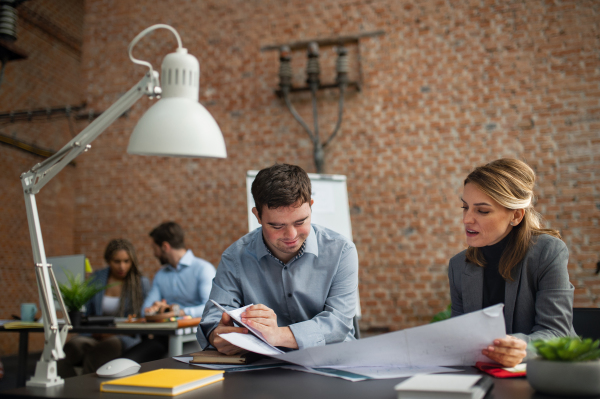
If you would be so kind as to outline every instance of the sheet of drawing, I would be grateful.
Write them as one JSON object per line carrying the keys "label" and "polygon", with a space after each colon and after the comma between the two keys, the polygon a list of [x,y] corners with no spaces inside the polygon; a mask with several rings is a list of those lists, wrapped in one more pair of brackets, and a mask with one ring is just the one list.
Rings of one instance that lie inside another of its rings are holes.
{"label": "sheet of drawing", "polygon": [[276,356],[279,360],[283,360],[306,367],[350,366],[375,366],[398,365],[409,365],[410,360],[408,355],[405,335],[405,331],[390,333],[358,340],[322,346],[308,348],[301,350],[290,352]]}
{"label": "sheet of drawing", "polygon": [[193,357],[183,356],[176,356],[172,358],[177,361],[195,366],[205,367],[211,369],[219,369],[226,370],[230,368],[240,367],[238,366],[240,365],[214,365],[216,364],[207,365],[193,364],[189,362],[193,359]]}
{"label": "sheet of drawing", "polygon": [[227,372],[234,372],[249,371],[258,370],[281,367],[283,365],[287,365],[290,363],[284,363],[271,358],[272,359],[262,359],[248,365],[239,364],[235,365],[223,364],[205,364],[189,363],[194,358],[183,356],[173,357],[174,360],[194,366],[199,367],[218,370],[224,370]]}
{"label": "sheet of drawing", "polygon": [[412,376],[419,374],[447,373],[454,372],[460,372],[463,370],[445,367],[428,367],[408,366],[404,367],[400,366],[370,367],[342,367],[337,366],[329,368],[348,372],[359,375],[362,375],[374,379],[385,379],[400,378]]}
{"label": "sheet of drawing", "polygon": [[330,377],[334,377],[339,378],[353,382],[361,381],[371,379],[371,378],[366,376],[354,374],[347,371],[330,368],[307,368],[302,366],[296,365],[289,364],[280,367],[286,369],[287,369],[320,375]]}
{"label": "sheet of drawing", "polygon": [[425,366],[434,365],[442,366],[461,365],[474,365],[478,361],[490,361],[480,351],[492,343],[495,338],[503,338],[506,334],[503,313],[503,305],[499,304],[479,311],[426,326],[405,330],[407,334],[407,340],[410,344],[408,348],[411,361],[411,365]]}
{"label": "sheet of drawing", "polygon": [[233,333],[228,333],[226,334],[219,334],[219,336],[234,345],[247,350],[253,352],[265,355],[270,356],[278,355],[284,352],[264,342],[253,335],[249,334]]}
{"label": "sheet of drawing", "polygon": [[435,366],[474,365],[477,361],[485,359],[479,352],[495,339],[506,335],[502,303],[485,309],[440,322],[359,340],[303,349],[274,356],[275,358],[310,368],[336,366]]}
{"label": "sheet of drawing", "polygon": [[236,309],[228,311],[219,304],[211,299],[211,301],[217,308],[226,313],[230,316],[240,325],[246,328],[257,337],[261,340],[272,349],[279,353],[283,353],[283,352],[270,344],[264,337],[261,332],[257,330],[242,322],[241,315],[247,307],[253,306],[253,304],[248,305],[241,308]]}

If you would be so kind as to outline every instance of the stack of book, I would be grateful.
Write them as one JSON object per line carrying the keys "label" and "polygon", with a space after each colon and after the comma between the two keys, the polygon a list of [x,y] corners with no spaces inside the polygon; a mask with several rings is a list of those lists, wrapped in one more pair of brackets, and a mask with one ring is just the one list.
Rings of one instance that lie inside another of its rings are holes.
{"label": "stack of book", "polygon": [[162,322],[148,322],[143,318],[136,319],[132,319],[125,321],[119,321],[115,322],[116,327],[120,328],[135,329],[173,329],[189,327],[195,327],[199,325],[201,318],[199,317],[195,318],[185,317],[183,318],[176,318],[175,320]]}
{"label": "stack of book", "polygon": [[235,355],[226,355],[214,350],[204,350],[206,351],[195,352],[188,355],[192,357],[191,364],[248,364],[259,359],[265,357],[255,353],[245,351]]}

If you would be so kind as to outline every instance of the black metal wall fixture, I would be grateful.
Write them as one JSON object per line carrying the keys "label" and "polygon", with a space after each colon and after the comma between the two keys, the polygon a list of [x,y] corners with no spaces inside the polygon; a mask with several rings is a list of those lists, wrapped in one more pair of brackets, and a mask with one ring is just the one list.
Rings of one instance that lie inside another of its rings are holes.
{"label": "black metal wall fixture", "polygon": [[[350,69],[347,44],[358,44],[361,38],[383,35],[385,31],[376,31],[353,35],[297,42],[288,44],[268,46],[263,47],[261,51],[280,50],[279,89],[274,91],[278,97],[283,98],[287,107],[293,116],[306,132],[313,143],[313,156],[317,173],[325,173],[325,154],[324,150],[336,136],[341,126],[343,116],[344,96],[348,88],[352,87],[359,91],[361,90],[362,72],[359,66],[359,79],[355,81],[350,81],[348,76]],[[317,93],[320,89],[339,89],[338,112],[337,121],[331,133],[322,141],[318,121]],[[334,46],[337,54],[336,67],[336,78],[334,83],[321,83],[320,76],[321,71],[319,59],[320,55],[319,46]],[[306,86],[296,87],[292,85],[293,72],[291,65],[291,51],[307,48]],[[310,91],[312,100],[313,126],[312,130],[296,110],[292,103],[290,93]]]}
{"label": "black metal wall fixture", "polygon": [[0,0],[0,77],[0,84],[2,81],[5,67],[8,62],[18,60],[25,59],[29,56],[25,52],[14,44],[17,38],[17,28],[18,16],[16,7],[27,0]]}

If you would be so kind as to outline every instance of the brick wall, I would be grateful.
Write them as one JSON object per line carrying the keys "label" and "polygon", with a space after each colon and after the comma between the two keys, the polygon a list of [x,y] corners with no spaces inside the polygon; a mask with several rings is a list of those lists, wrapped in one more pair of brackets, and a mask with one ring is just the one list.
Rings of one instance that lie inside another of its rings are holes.
{"label": "brick wall", "polygon": [[[83,100],[81,87],[81,43],[83,31],[83,0],[44,0],[24,3],[18,7],[19,16],[16,45],[28,54],[28,59],[7,63],[0,89],[0,113],[80,104]],[[44,158],[0,143],[0,304],[0,319],[8,319],[14,314],[19,316],[21,303],[38,301],[32,254],[20,175]],[[74,254],[75,215],[74,208],[74,184],[77,167],[68,166],[36,196],[45,249],[48,256]],[[81,126],[72,119],[71,125],[64,116],[55,115],[50,118],[37,116],[30,121],[11,122],[5,119],[0,121],[0,134],[44,149],[57,150],[63,146]],[[0,341],[0,356],[17,353],[19,334],[2,334]],[[30,351],[40,351],[43,347],[43,334],[30,334]]]}
{"label": "brick wall", "polygon": [[[272,91],[277,87],[278,53],[259,50],[266,45],[384,30],[384,35],[362,39],[353,50],[353,73],[362,70],[363,86],[360,92],[349,90],[341,132],[326,151],[327,172],[347,175],[353,232],[360,258],[360,285],[363,314],[362,327],[403,328],[423,324],[450,302],[446,276],[448,259],[464,248],[459,197],[463,179],[473,167],[506,155],[526,160],[538,172],[538,208],[546,218],[548,226],[560,229],[571,253],[569,271],[576,290],[576,306],[600,306],[600,277],[593,272],[600,255],[600,195],[598,191],[600,146],[600,5],[593,1],[291,1],[167,1],[153,2],[86,1],[81,68],[84,98],[90,108],[102,111],[139,80],[145,69],[130,63],[125,52],[132,37],[154,22],[172,24],[182,36],[183,44],[201,61],[201,101],[221,125],[229,152],[226,160],[137,157],[126,155],[128,135],[151,101],[143,99],[93,143],[93,150],[78,158],[73,189],[73,251],[87,254],[95,267],[103,267],[102,252],[109,238],[128,237],[137,247],[144,272],[152,277],[158,268],[146,237],[151,228],[168,218],[181,222],[188,234],[188,244],[196,254],[217,264],[223,250],[247,231],[245,170],[262,168],[277,162],[295,163],[313,172],[311,141]],[[171,33],[157,31],[139,43],[135,55],[159,66],[161,58],[176,45]],[[336,103],[335,92],[320,94],[321,128],[329,132],[335,122]],[[293,97],[298,110],[311,125],[310,104],[304,95]],[[323,50],[323,69],[330,65],[331,47]],[[294,59],[293,66],[303,68],[303,60]]]}

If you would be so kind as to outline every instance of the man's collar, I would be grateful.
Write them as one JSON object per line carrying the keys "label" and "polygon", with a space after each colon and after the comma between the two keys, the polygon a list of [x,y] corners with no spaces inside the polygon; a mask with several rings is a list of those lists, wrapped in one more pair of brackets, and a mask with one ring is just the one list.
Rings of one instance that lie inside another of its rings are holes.
{"label": "man's collar", "polygon": [[316,234],[312,225],[311,226],[311,230],[305,242],[306,244],[304,251],[306,253],[311,253],[318,257],[319,253],[318,244],[316,236]]}
{"label": "man's collar", "polygon": [[[318,245],[314,229],[311,224],[311,228],[308,236],[304,243],[304,253],[309,253],[313,254],[318,257]],[[255,240],[255,252],[258,259],[259,259],[270,254],[266,243],[264,239],[261,227]]]}
{"label": "man's collar", "polygon": [[171,266],[173,265],[168,264],[167,266],[171,268],[176,270],[179,269],[180,264],[183,268],[184,265],[186,267],[191,265],[194,257],[193,253],[191,249],[188,249],[181,259],[176,267]]}

